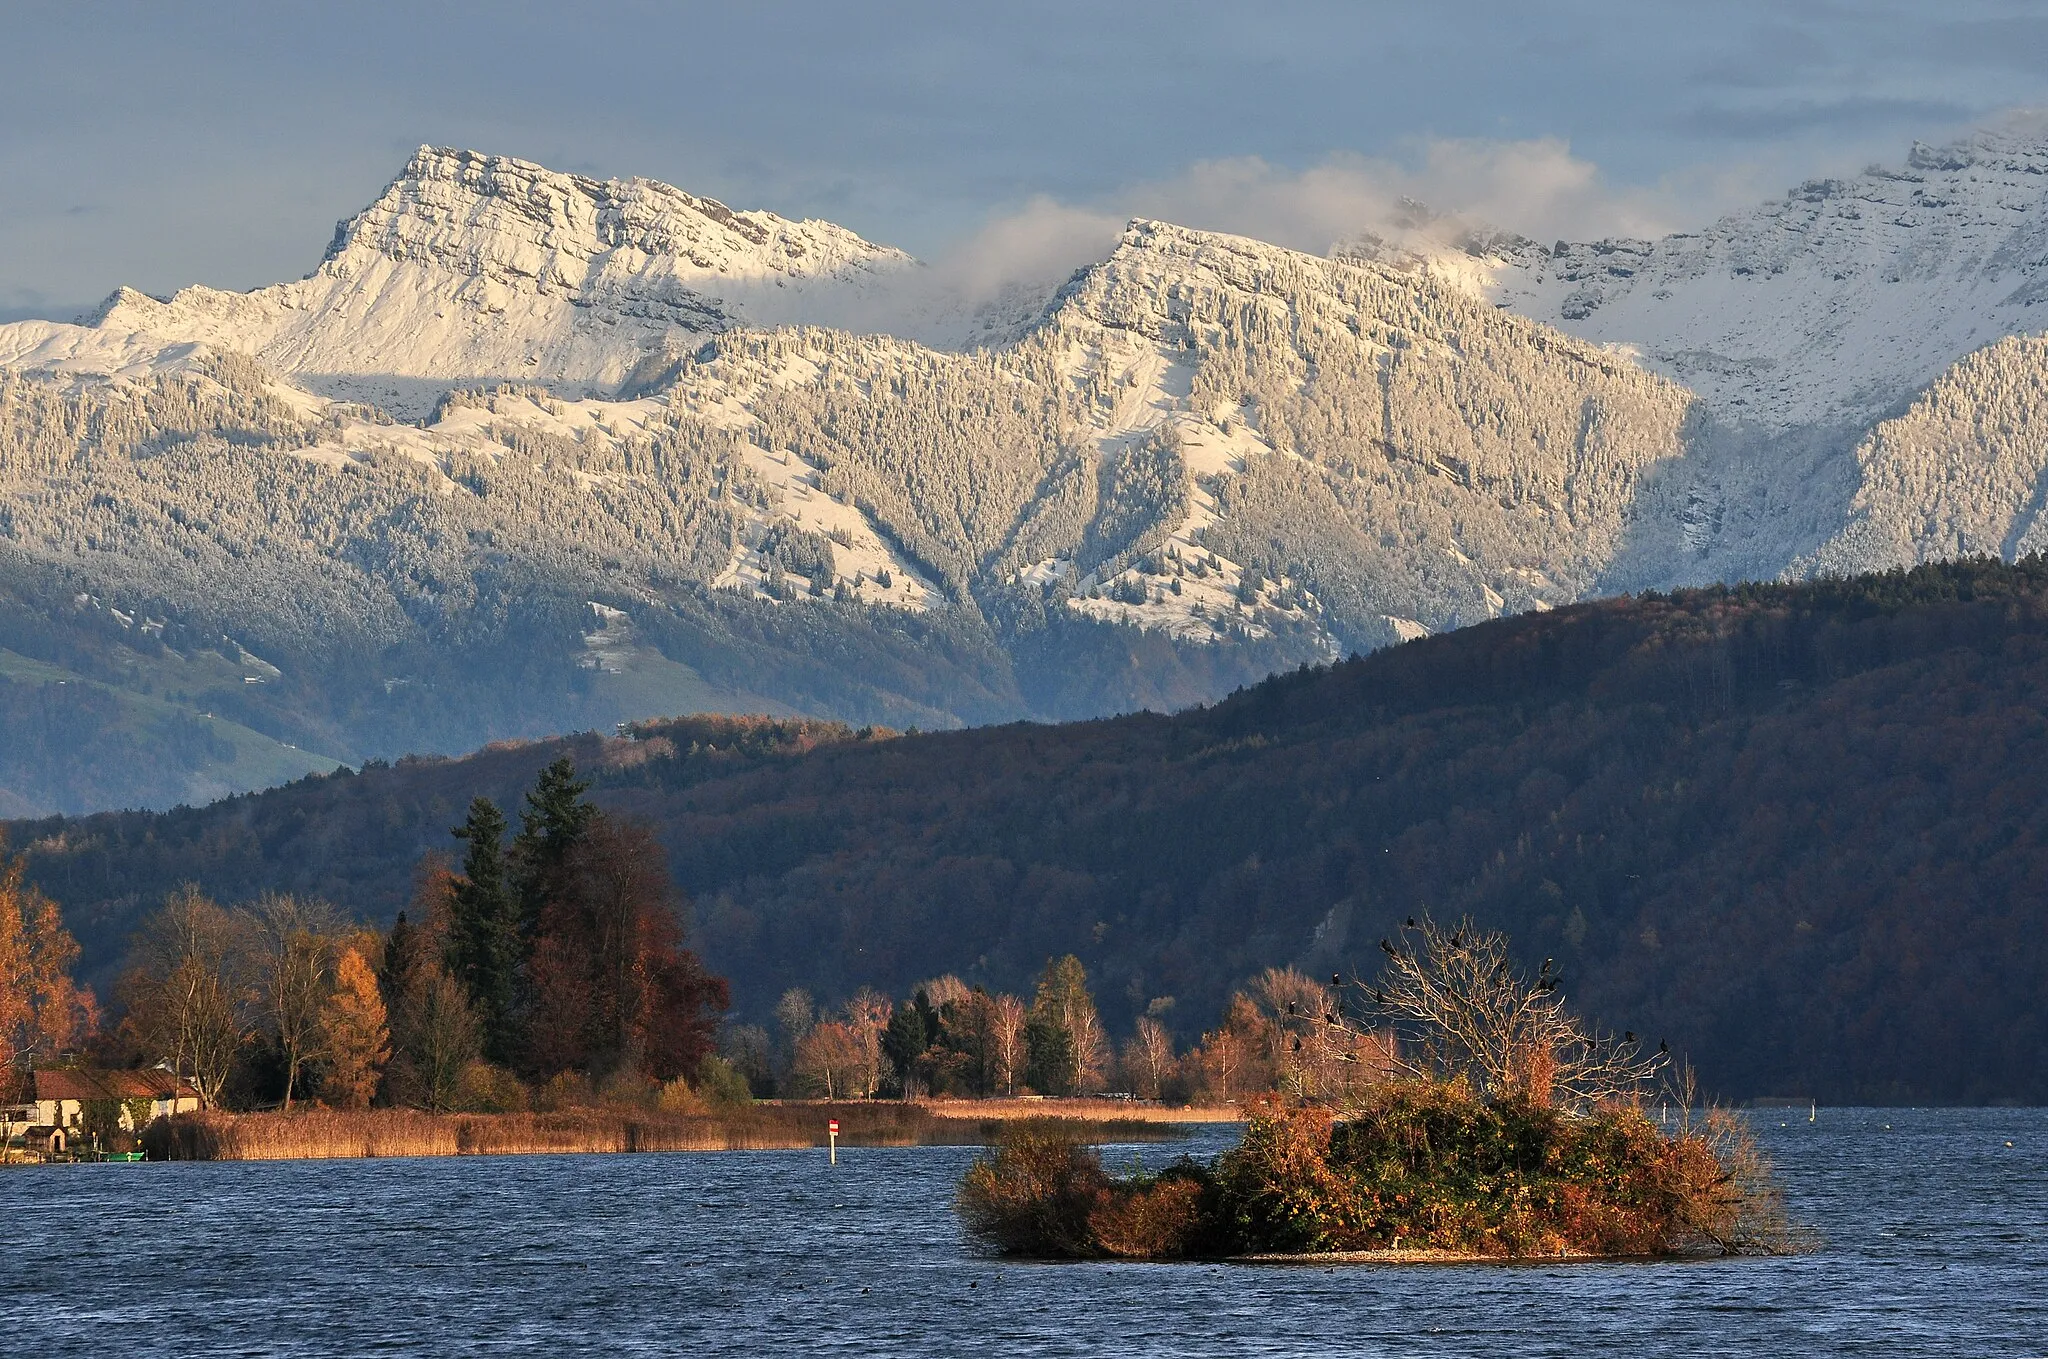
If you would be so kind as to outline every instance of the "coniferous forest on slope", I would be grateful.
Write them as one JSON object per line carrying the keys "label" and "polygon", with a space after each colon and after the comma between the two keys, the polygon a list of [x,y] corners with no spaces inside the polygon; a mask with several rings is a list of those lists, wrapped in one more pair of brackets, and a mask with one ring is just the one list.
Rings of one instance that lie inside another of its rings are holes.
{"label": "coniferous forest on slope", "polygon": [[1173,715],[903,736],[812,722],[698,718],[320,777],[202,808],[12,823],[7,831],[84,945],[86,978],[104,981],[138,919],[186,881],[225,901],[273,890],[319,895],[379,921],[403,907],[422,853],[456,849],[446,833],[478,793],[508,804],[556,754],[574,757],[608,812],[653,825],[693,906],[692,944],[731,982],[738,1015],[760,1022],[788,985],[837,1000],[868,984],[896,994],[938,972],[1013,991],[1058,953],[1082,959],[1113,1030],[1161,996],[1183,1042],[1211,1023],[1233,987],[1270,964],[1371,975],[1380,937],[1422,910],[1508,931],[1530,964],[1554,956],[1580,1009],[1601,1023],[1671,1040],[1722,1096],[1801,1095],[1832,1103],[2048,1101],[2048,907],[2048,561],[2016,563],[1969,561],[1847,580],[1655,594],[1518,616],[1265,682],[1212,707]]}

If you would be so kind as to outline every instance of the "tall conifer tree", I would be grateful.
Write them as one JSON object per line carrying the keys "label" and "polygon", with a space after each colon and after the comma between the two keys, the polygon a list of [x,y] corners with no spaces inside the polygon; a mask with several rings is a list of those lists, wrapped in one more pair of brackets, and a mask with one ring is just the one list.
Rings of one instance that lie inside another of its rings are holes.
{"label": "tall conifer tree", "polygon": [[509,1062],[516,1047],[515,1005],[522,952],[519,909],[507,877],[503,847],[506,819],[491,799],[479,797],[472,801],[466,821],[452,833],[467,844],[462,873],[450,892],[450,925],[446,959],[451,974],[462,984],[482,1026],[486,1053],[493,1061]]}
{"label": "tall conifer tree", "polygon": [[571,853],[597,815],[597,808],[583,797],[590,784],[576,778],[574,763],[564,755],[543,768],[533,789],[526,794],[520,829],[513,846],[513,872],[520,927],[529,944],[550,896],[560,890],[563,871]]}

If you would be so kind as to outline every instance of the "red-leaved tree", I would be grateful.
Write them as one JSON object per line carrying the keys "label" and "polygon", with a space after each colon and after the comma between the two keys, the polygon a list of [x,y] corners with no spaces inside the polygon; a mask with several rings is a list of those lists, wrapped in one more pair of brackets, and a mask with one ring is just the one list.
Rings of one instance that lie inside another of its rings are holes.
{"label": "red-leaved tree", "polygon": [[730,1004],[726,981],[708,973],[684,942],[664,850],[646,828],[599,815],[580,836],[538,921],[530,972],[534,1003],[528,1055],[536,1072],[634,1070],[660,1081],[693,1074],[712,1048],[718,1017]]}

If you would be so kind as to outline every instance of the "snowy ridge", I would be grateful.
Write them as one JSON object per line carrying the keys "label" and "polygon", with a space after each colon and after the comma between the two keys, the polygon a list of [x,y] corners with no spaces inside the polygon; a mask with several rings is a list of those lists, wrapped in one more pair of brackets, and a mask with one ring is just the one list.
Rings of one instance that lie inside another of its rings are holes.
{"label": "snowy ridge", "polygon": [[196,341],[169,340],[146,331],[98,328],[43,321],[26,321],[0,326],[0,366],[18,373],[75,383],[116,378],[134,379],[189,369],[206,348]]}
{"label": "snowy ridge", "polygon": [[1630,347],[1651,367],[1701,395],[1722,418],[1774,431],[1800,426],[1863,428],[1891,411],[1963,356],[2004,336],[2048,327],[2048,243],[2048,113],[2018,115],[1946,147],[1915,146],[1900,167],[1875,166],[1853,178],[1808,181],[1783,197],[1699,231],[1651,241],[1616,240],[1546,247],[1513,238],[1475,246],[1483,261],[1449,251],[1453,273],[1479,276],[1499,304],[1587,339]]}
{"label": "snowy ridge", "polygon": [[614,395],[637,378],[647,379],[706,336],[734,326],[846,315],[915,262],[830,223],[790,221],[768,212],[739,212],[648,179],[596,181],[509,158],[423,147],[374,205],[340,226],[326,258],[308,278],[243,294],[192,286],[163,302],[124,288],[103,304],[92,325],[109,333],[136,331],[247,352],[311,391],[420,415],[450,386],[505,381],[544,383],[566,394]]}

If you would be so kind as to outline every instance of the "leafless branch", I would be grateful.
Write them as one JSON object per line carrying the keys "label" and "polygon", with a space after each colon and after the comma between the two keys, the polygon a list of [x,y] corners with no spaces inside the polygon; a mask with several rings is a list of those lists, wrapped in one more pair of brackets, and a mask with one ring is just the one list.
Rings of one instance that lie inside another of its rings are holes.
{"label": "leafless branch", "polygon": [[1365,989],[1366,1009],[1397,1036],[1391,1060],[1399,1071],[1431,1080],[1463,1080],[1485,1099],[1524,1098],[1542,1102],[1590,1106],[1613,1099],[1636,1099],[1669,1060],[1663,1049],[1648,1053],[1633,1032],[1616,1037],[1586,1028],[1565,1006],[1559,977],[1548,959],[1532,982],[1511,961],[1505,935],[1481,931],[1468,918],[1447,929],[1427,916],[1409,920],[1394,940],[1381,940],[1386,959],[1381,980]]}

